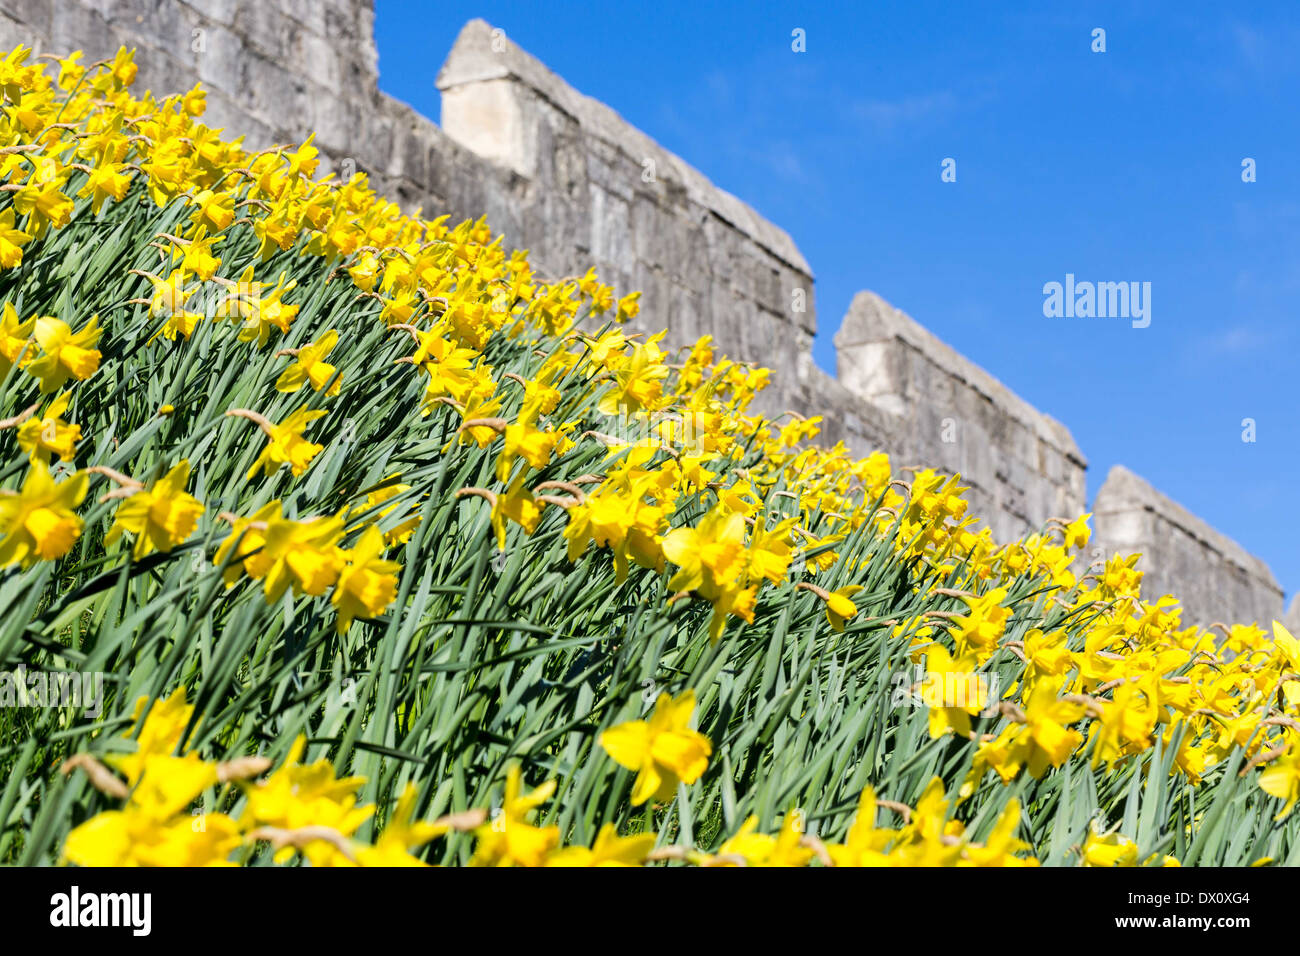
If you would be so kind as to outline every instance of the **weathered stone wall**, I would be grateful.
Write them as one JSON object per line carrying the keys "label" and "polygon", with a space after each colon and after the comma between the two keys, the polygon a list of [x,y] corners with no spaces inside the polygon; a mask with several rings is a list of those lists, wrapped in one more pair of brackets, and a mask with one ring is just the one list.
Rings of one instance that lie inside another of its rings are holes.
{"label": "weathered stone wall", "polygon": [[884,444],[901,462],[960,474],[969,486],[972,512],[986,517],[998,540],[1008,540],[1054,516],[1075,517],[1084,510],[1086,461],[1065,426],[1029,405],[990,375],[929,333],[916,322],[869,291],[857,294],[835,337],[839,382],[890,420],[890,428]]}
{"label": "weathered stone wall", "polygon": [[1095,544],[1107,554],[1140,552],[1144,556],[1139,568],[1144,569],[1143,592],[1149,601],[1171,592],[1183,605],[1185,622],[1210,623],[1216,621],[1230,623],[1256,621],[1265,626],[1283,615],[1283,593],[1266,564],[1159,492],[1130,470],[1118,465],[1112,468],[1096,497],[1094,508]]}
{"label": "weathered stone wall", "polygon": [[667,317],[674,341],[687,342],[712,331],[729,354],[767,363],[810,352],[815,329],[811,271],[789,236],[629,124],[607,106],[581,94],[481,20],[466,25],[436,80],[442,95],[442,129],[448,136],[526,179],[543,204],[525,230],[524,245],[560,271],[589,260],[607,282],[642,290],[655,331]]}
{"label": "weathered stone wall", "polygon": [[[1085,460],[1065,426],[1032,407],[902,313],[868,291],[857,295],[836,337],[839,380],[817,367],[810,352],[816,326],[812,272],[789,236],[596,101],[582,95],[482,20],[465,25],[436,80],[444,101],[441,127],[379,90],[372,0],[0,0],[0,50],[22,43],[57,54],[83,48],[87,61],[111,56],[119,45],[138,48],[139,86],[168,94],[202,83],[208,91],[206,122],[257,147],[300,141],[314,131],[327,168],[366,171],[377,189],[410,209],[462,218],[485,215],[511,247],[527,248],[543,276],[572,274],[594,264],[605,281],[644,292],[640,329],[668,328],[670,345],[711,333],[726,355],[772,367],[775,386],[762,398],[762,409],[824,415],[823,439],[844,442],[860,454],[882,447],[900,464],[961,472],[975,513],[984,516],[1000,539],[1011,538],[1055,515],[1072,517],[1085,509]],[[1183,596],[1190,621],[1271,619],[1281,614],[1282,595],[1265,565],[1121,468],[1113,472],[1097,498],[1094,523],[1098,548],[1143,551],[1150,588]]]}
{"label": "weathered stone wall", "polygon": [[111,56],[120,45],[138,48],[139,86],[167,94],[182,91],[201,81],[208,90],[208,120],[258,146],[301,138],[316,128],[338,148],[360,131],[339,128],[347,112],[340,102],[366,98],[377,87],[377,52],[373,39],[373,5],[365,0],[49,0],[0,0],[0,42],[6,49],[20,42],[61,55],[73,49],[84,49],[87,61]]}

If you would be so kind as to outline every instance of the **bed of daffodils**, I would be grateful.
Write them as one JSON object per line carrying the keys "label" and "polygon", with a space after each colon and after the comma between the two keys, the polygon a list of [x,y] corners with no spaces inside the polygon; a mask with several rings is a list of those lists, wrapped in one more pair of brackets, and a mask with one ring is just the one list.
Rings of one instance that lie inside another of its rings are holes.
{"label": "bed of daffodils", "polygon": [[[100,63],[36,58],[21,47],[0,58],[0,827],[0,860],[84,865],[876,866],[1283,864],[1300,860],[1299,644],[1279,624],[1184,627],[1173,597],[1143,595],[1137,555],[1087,563],[1088,516],[1063,516],[1024,540],[1000,544],[968,514],[959,479],[817,445],[818,420],[751,412],[768,372],[723,358],[707,338],[679,351],[623,330],[640,305],[595,276],[541,277],[484,224],[407,216],[366,184],[321,176],[312,144],[255,151],[203,124],[204,92],[135,97],[131,53]],[[102,693],[71,708],[54,691],[102,674]]]}

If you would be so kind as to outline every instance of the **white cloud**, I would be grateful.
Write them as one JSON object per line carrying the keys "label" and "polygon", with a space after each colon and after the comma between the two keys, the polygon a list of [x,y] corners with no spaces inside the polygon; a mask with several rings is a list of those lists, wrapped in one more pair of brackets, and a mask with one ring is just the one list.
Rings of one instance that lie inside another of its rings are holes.
{"label": "white cloud", "polygon": [[950,113],[956,108],[957,98],[948,90],[926,94],[910,95],[894,100],[873,100],[861,101],[853,106],[852,112],[860,118],[875,126],[882,131],[891,131],[900,126],[913,124],[934,118],[939,118]]}

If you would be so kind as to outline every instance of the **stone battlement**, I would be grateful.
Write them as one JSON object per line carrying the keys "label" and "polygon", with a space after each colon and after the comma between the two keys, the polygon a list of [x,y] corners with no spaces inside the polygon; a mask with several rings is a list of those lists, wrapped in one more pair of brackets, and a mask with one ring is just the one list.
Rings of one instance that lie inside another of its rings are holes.
{"label": "stone battlement", "polygon": [[[813,273],[789,235],[622,119],[612,108],[578,92],[490,25],[477,19],[464,26],[437,78],[442,104],[441,126],[379,90],[371,0],[0,0],[0,50],[24,43],[46,53],[85,49],[88,61],[111,56],[119,45],[138,48],[139,86],[168,94],[202,83],[209,92],[206,122],[256,147],[300,141],[315,131],[325,164],[345,174],[364,170],[378,190],[410,209],[459,219],[484,215],[511,247],[528,248],[541,275],[574,274],[590,265],[621,290],[642,289],[641,330],[667,329],[673,346],[710,333],[727,356],[772,367],[775,385],[762,396],[763,410],[825,415],[823,437],[864,453],[882,447],[900,464],[961,473],[975,513],[984,517],[1001,541],[1019,536],[1052,516],[1073,517],[1086,510],[1086,460],[1065,426],[1035,408],[871,291],[857,294],[837,333],[838,379],[817,368],[811,353],[816,326]],[[1148,594],[1173,593],[1184,600],[1186,623],[1270,621],[1282,615],[1283,595],[1267,566],[1123,468],[1115,468],[1098,494],[1094,507],[1095,555],[1142,550]],[[1290,616],[1300,626],[1300,600]]]}

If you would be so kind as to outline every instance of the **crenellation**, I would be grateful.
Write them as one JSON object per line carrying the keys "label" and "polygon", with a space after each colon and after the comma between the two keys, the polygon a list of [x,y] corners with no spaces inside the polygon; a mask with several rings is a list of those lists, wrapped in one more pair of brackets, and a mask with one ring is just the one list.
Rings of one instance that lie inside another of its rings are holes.
{"label": "crenellation", "polygon": [[1143,589],[1151,601],[1163,594],[1175,594],[1183,605],[1185,623],[1258,623],[1265,626],[1282,615],[1283,593],[1266,564],[1152,487],[1149,483],[1119,464],[1112,468],[1094,503],[1096,556],[1105,557],[1115,553],[1142,553]]}
{"label": "crenellation", "polygon": [[871,292],[858,293],[836,337],[839,377],[846,387],[893,422],[884,447],[910,461],[960,473],[971,489],[972,511],[982,514],[999,539],[1017,536],[1040,526],[1047,517],[1080,513],[1084,506],[1084,460],[1068,431],[1015,395],[992,376],[951,349],[910,318]]}

